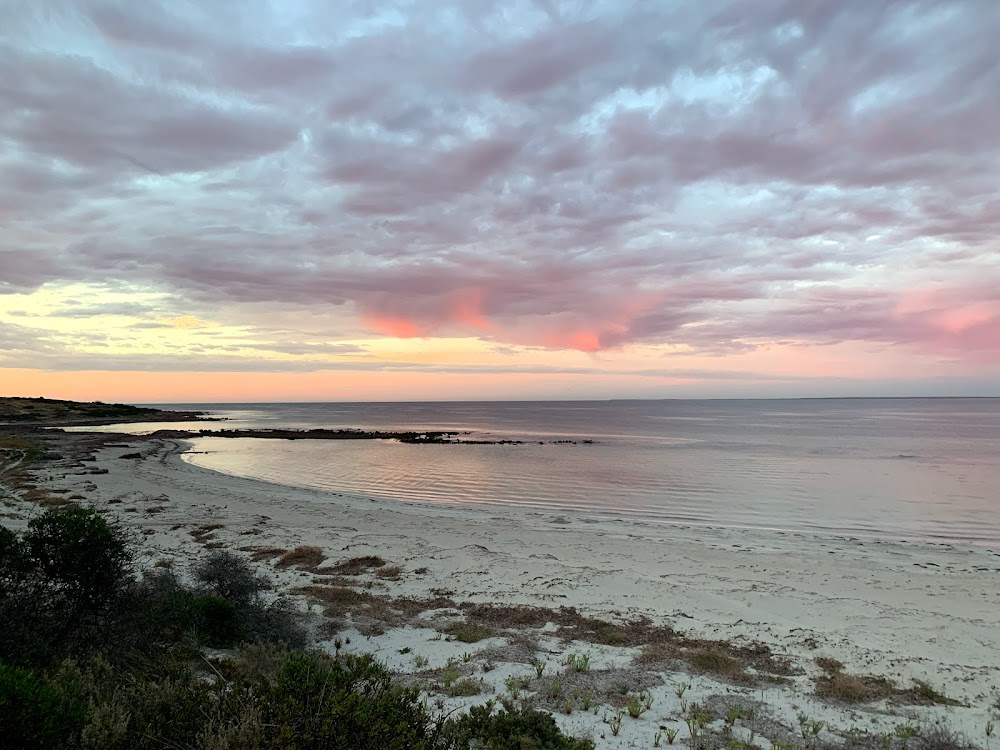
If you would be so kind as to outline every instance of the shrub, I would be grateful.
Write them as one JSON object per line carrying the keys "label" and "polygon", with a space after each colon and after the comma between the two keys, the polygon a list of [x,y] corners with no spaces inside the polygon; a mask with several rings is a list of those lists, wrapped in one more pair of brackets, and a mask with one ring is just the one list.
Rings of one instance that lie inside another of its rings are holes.
{"label": "shrub", "polygon": [[0,598],[8,593],[18,585],[30,567],[26,554],[26,550],[20,539],[12,531],[0,525]]}
{"label": "shrub", "polygon": [[193,568],[193,577],[200,583],[219,595],[229,600],[238,606],[253,603],[261,593],[272,589],[272,584],[267,577],[257,574],[245,560],[228,551],[214,551]]}
{"label": "shrub", "polygon": [[280,598],[266,605],[260,603],[240,612],[240,621],[246,640],[255,642],[283,644],[291,648],[304,648],[308,641],[307,633],[300,621],[300,617],[287,599]]}
{"label": "shrub", "polygon": [[[264,684],[239,674],[237,682],[237,697],[260,695],[261,723],[266,729],[264,747],[295,746],[311,746],[329,748],[419,748],[429,744],[431,721],[422,704],[417,689],[394,686],[387,670],[369,657],[346,655],[336,659],[317,653],[287,652],[273,680]],[[286,741],[296,737],[298,744]]]}
{"label": "shrub", "polygon": [[43,665],[61,658],[73,650],[93,650],[108,644],[111,627],[121,617],[123,600],[132,583],[132,550],[128,539],[120,528],[107,522],[91,510],[77,506],[50,510],[31,520],[21,540],[7,530],[0,537],[0,568],[4,583],[0,590],[0,657],[10,663],[25,666]]}
{"label": "shrub", "polygon": [[198,634],[206,645],[215,648],[226,648],[234,646],[243,634],[236,606],[229,600],[215,594],[204,594],[193,599],[191,606],[194,617],[194,622]]}
{"label": "shrub", "polygon": [[74,737],[78,736],[85,720],[86,710],[83,704],[71,699],[30,670],[12,667],[0,662],[0,715],[3,719],[0,723],[0,747],[47,750],[51,748],[68,746]]}
{"label": "shrub", "polygon": [[123,531],[89,509],[74,506],[50,510],[31,520],[23,539],[31,563],[50,593],[65,598],[76,615],[80,616],[99,611],[113,603],[121,594],[132,573],[132,553],[129,542]]}
{"label": "shrub", "polygon": [[299,623],[295,612],[287,600],[279,598],[269,603],[264,601],[262,594],[272,590],[273,586],[270,578],[256,573],[247,561],[228,551],[214,551],[193,568],[193,577],[214,594],[224,598],[234,605],[237,620],[235,631],[226,631],[234,638],[242,637],[252,641],[284,643],[292,647],[305,647],[307,634]]}
{"label": "shrub", "polygon": [[448,721],[443,730],[444,746],[450,749],[476,747],[485,750],[593,750],[594,746],[590,740],[570,738],[562,734],[552,716],[548,713],[532,709],[512,710],[505,708],[494,714],[488,706],[474,706],[462,717]]}

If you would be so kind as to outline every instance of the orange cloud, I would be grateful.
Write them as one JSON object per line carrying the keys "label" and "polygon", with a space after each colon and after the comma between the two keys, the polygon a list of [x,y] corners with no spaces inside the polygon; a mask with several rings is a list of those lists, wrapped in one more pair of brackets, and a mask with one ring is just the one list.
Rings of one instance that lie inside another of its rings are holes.
{"label": "orange cloud", "polygon": [[430,332],[425,328],[402,316],[381,315],[374,314],[364,316],[364,323],[374,331],[383,335],[398,338],[408,338],[425,337]]}

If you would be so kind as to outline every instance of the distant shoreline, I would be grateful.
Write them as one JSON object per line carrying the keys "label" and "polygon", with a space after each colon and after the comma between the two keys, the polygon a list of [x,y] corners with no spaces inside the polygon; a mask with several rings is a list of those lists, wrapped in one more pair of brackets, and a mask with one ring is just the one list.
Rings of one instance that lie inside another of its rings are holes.
{"label": "distant shoreline", "polygon": [[401,400],[397,401],[309,400],[265,401],[213,401],[195,402],[189,401],[167,402],[154,401],[136,402],[137,406],[151,407],[162,406],[218,406],[315,405],[343,404],[358,405],[366,404],[379,405],[447,404],[576,404],[659,403],[666,402],[689,403],[780,402],[821,401],[891,401],[1000,400],[1000,396],[974,395],[922,396],[907,395],[903,396],[813,396],[791,397],[725,397],[703,398],[642,398],[558,399],[487,399],[465,400]]}

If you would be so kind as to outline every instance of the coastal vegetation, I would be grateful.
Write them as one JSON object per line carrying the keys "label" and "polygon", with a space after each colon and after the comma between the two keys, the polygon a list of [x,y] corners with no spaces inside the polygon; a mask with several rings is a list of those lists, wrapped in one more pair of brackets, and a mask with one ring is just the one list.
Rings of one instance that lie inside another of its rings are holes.
{"label": "coastal vegetation", "polygon": [[[304,650],[306,631],[285,599],[273,593],[270,581],[232,553],[213,550],[195,566],[188,585],[171,569],[136,571],[136,545],[126,530],[89,509],[73,506],[47,510],[31,520],[22,535],[0,526],[0,721],[0,747],[9,748],[282,748],[423,748],[442,750],[477,747],[584,750],[593,744],[563,736],[549,714],[529,708],[479,706],[458,719],[432,715],[417,688],[398,685],[388,670],[369,656]],[[476,695],[482,690],[478,680],[454,679],[448,687],[453,695]]]}
{"label": "coastal vegetation", "polygon": [[44,398],[0,397],[0,424],[96,424],[120,422],[155,421],[187,421],[199,419],[201,415],[196,412],[186,412],[122,404],[109,404],[101,402],[81,402]]}

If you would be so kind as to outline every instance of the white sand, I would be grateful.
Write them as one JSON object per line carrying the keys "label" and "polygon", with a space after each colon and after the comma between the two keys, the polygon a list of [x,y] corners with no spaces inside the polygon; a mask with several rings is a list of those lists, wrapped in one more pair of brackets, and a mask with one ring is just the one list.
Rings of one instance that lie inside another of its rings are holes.
{"label": "white sand", "polygon": [[[949,544],[906,543],[789,533],[618,522],[592,524],[574,516],[381,501],[277,486],[209,471],[184,462],[171,440],[101,450],[94,465],[108,474],[42,473],[42,485],[77,490],[99,509],[108,509],[145,534],[143,550],[150,562],[168,559],[182,566],[206,552],[189,532],[202,524],[223,524],[207,538],[230,547],[319,545],[328,556],[327,564],[358,555],[376,554],[404,569],[402,581],[383,583],[369,576],[378,592],[423,597],[437,589],[448,589],[456,601],[568,606],[608,619],[645,615],[691,635],[749,643],[758,640],[793,658],[807,671],[785,686],[742,688],[697,675],[664,674],[664,684],[653,689],[653,708],[636,721],[626,716],[616,738],[602,719],[614,712],[607,706],[557,717],[566,729],[593,737],[600,747],[651,747],[659,724],[680,728],[679,741],[687,735],[672,685],[685,680],[694,684],[683,699],[694,701],[729,692],[767,701],[778,719],[795,728],[798,711],[838,728],[886,731],[907,720],[926,725],[941,719],[985,747],[985,728],[1000,688],[1000,551]],[[816,655],[836,657],[852,672],[889,676],[903,686],[918,677],[970,707],[833,706],[811,696]],[[506,641],[492,638],[475,644],[446,641],[431,627],[407,627],[369,638],[352,631],[346,650],[374,652],[394,669],[413,672],[415,657],[427,658],[431,669],[471,654],[470,670],[481,663],[474,654]],[[549,636],[540,642],[554,670],[567,652],[590,653],[594,670],[608,665],[628,666],[637,650],[558,641]],[[503,695],[505,676],[532,673],[529,665],[497,662],[494,670],[478,675]],[[312,574],[293,570],[276,571],[267,562],[259,563],[284,588],[312,582]],[[138,449],[149,455],[144,461],[117,458]],[[446,708],[487,697],[446,700]],[[756,744],[769,749],[770,741],[758,736]]]}

